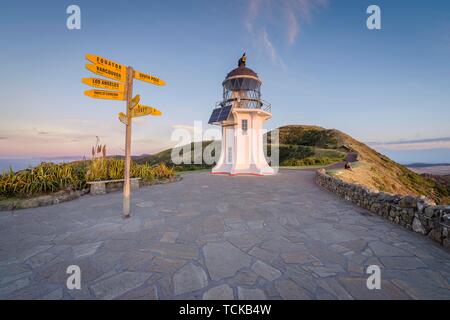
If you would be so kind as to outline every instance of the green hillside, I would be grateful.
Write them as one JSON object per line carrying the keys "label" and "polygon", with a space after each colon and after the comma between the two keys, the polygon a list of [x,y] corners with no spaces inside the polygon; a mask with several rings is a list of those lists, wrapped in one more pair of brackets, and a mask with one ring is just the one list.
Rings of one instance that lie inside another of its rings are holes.
{"label": "green hillside", "polygon": [[[298,166],[321,165],[326,165],[344,160],[348,151],[337,137],[326,130],[316,126],[297,125],[278,127],[279,137],[279,160],[281,166]],[[271,137],[273,132],[269,132],[268,144],[271,146],[275,144]]]}
{"label": "green hillside", "polygon": [[[172,149],[167,149],[155,154],[147,156],[143,156],[133,157],[133,161],[139,164],[143,164],[146,163],[152,165],[163,163],[169,166],[173,167],[178,171],[185,171],[203,169],[210,168],[213,166],[204,163],[203,158],[195,159],[193,149],[194,151],[194,145],[197,144],[197,148],[201,149],[203,151],[205,147],[210,145],[212,143],[216,143],[219,150],[220,150],[220,142],[206,141],[196,143],[191,143],[187,150],[191,150],[191,164],[174,164],[171,159]],[[201,161],[201,164],[195,164],[197,159],[197,162]]]}

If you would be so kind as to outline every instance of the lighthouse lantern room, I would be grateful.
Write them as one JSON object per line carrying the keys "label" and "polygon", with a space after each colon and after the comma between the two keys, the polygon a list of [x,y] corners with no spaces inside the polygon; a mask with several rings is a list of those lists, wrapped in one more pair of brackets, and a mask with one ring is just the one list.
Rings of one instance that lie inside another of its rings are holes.
{"label": "lighthouse lantern room", "polygon": [[246,58],[245,53],[239,60],[237,68],[229,72],[222,84],[223,88],[223,97],[222,101],[216,104],[216,108],[213,111],[208,123],[222,126],[222,136],[221,153],[216,165],[212,170],[212,173],[236,175],[240,174],[263,175],[271,175],[275,173],[274,169],[270,167],[264,155],[263,134],[263,123],[267,120],[271,118],[271,105],[261,99],[261,81],[256,73],[251,69],[246,67]]}

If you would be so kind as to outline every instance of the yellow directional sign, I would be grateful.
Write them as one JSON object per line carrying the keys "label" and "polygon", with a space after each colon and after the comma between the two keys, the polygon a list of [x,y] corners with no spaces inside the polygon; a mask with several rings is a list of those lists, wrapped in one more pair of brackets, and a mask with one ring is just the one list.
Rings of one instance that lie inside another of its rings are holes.
{"label": "yellow directional sign", "polygon": [[132,111],[132,117],[139,117],[149,115],[156,116],[160,116],[162,113],[158,110],[155,108],[154,108],[147,106],[138,104]]}
{"label": "yellow directional sign", "polygon": [[130,108],[131,109],[132,109],[139,104],[140,100],[140,95],[136,95],[133,99],[132,97]]}
{"label": "yellow directional sign", "polygon": [[155,85],[161,86],[166,84],[165,81],[154,76],[140,72],[141,71],[134,70],[133,77],[138,80],[144,81]]}
{"label": "yellow directional sign", "polygon": [[125,72],[126,70],[126,66],[110,60],[100,56],[88,54],[85,55],[86,59],[96,65],[103,66],[116,71],[121,72]]}
{"label": "yellow directional sign", "polygon": [[84,92],[86,96],[87,96],[98,99],[121,100],[125,100],[125,93],[123,92],[117,92],[101,90],[88,90]]}
{"label": "yellow directional sign", "polygon": [[[141,105],[137,105],[131,112],[131,114],[132,118],[133,118],[150,115],[156,116],[160,116],[162,113],[158,110],[154,108],[146,106]],[[121,112],[118,115],[120,121],[125,124],[127,123],[127,117],[125,113]]]}
{"label": "yellow directional sign", "polygon": [[124,124],[127,125],[127,117],[125,113],[121,112],[118,115],[119,120]]}
{"label": "yellow directional sign", "polygon": [[90,86],[98,88],[115,90],[120,91],[125,91],[125,85],[121,83],[109,80],[96,78],[82,78],[82,83],[86,84]]}
{"label": "yellow directional sign", "polygon": [[90,71],[99,75],[109,78],[124,82],[126,81],[126,71],[118,71],[112,68],[105,66],[86,64],[86,68]]}

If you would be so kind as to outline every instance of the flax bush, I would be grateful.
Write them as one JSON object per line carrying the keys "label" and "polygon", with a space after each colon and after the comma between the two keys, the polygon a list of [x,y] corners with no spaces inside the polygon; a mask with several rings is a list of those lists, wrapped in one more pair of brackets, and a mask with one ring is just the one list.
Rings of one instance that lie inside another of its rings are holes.
{"label": "flax bush", "polygon": [[5,197],[18,196],[26,197],[36,194],[41,194],[63,190],[76,190],[85,187],[86,183],[85,177],[86,173],[86,164],[82,161],[75,164],[63,164],[43,163],[34,168],[22,170],[16,173],[11,170],[5,172],[0,175],[0,195]]}
{"label": "flax bush", "polygon": [[[29,197],[35,195],[44,194],[64,190],[79,190],[85,188],[87,181],[94,181],[124,179],[124,160],[109,158],[96,158],[90,161],[80,161],[64,164],[43,163],[34,168],[22,170],[17,172],[11,170],[0,174],[0,197]],[[172,178],[175,173],[173,169],[161,164],[154,166],[146,164],[138,164],[132,163],[131,170],[131,177],[141,177],[145,183],[150,183],[156,180],[162,180]]]}

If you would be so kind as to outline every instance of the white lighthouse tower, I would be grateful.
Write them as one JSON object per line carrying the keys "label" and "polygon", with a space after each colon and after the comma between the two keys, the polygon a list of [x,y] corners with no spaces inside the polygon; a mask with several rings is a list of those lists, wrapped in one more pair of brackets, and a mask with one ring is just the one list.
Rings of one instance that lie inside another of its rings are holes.
{"label": "white lighthouse tower", "polygon": [[246,67],[246,57],[245,53],[239,60],[237,68],[229,72],[222,84],[223,86],[223,100],[217,104],[211,115],[208,123],[222,126],[222,136],[221,153],[216,165],[212,170],[212,174],[225,174],[236,175],[240,174],[261,175],[271,175],[275,173],[274,169],[270,167],[265,158],[263,146],[263,123],[267,120],[271,118],[271,105],[261,100],[260,88],[262,83],[257,74],[252,70]]}

